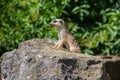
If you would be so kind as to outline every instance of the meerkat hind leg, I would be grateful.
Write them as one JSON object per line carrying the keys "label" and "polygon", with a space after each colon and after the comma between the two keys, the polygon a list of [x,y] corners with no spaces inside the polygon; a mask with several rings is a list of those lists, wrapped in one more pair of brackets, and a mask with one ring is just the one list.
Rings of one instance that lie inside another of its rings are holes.
{"label": "meerkat hind leg", "polygon": [[80,49],[76,49],[75,47],[70,47],[70,52],[73,52],[80,53]]}

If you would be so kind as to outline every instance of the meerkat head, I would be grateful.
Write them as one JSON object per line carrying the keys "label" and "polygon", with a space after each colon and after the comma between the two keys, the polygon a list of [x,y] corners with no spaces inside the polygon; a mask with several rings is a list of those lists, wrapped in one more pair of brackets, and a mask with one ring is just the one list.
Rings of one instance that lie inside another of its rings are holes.
{"label": "meerkat head", "polygon": [[55,26],[61,28],[59,27],[64,27],[65,25],[64,21],[61,19],[57,19],[53,20],[50,24],[50,25]]}

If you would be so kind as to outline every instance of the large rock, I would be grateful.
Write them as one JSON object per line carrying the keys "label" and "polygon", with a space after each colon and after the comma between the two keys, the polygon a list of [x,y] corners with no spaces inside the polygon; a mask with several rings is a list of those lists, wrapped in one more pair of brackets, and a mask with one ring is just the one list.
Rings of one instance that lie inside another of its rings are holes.
{"label": "large rock", "polygon": [[110,74],[106,72],[106,67],[109,67],[105,60],[98,56],[92,56],[79,53],[73,53],[66,51],[60,50],[56,50],[50,47],[54,45],[54,41],[52,41],[48,39],[33,39],[20,43],[19,48],[9,52],[7,52],[2,56],[1,71],[2,76],[2,80],[110,80]]}

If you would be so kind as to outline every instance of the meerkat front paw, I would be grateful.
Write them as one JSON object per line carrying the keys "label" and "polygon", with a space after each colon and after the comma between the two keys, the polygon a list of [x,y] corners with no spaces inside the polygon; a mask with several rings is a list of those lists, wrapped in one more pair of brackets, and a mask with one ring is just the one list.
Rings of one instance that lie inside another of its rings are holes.
{"label": "meerkat front paw", "polygon": [[57,45],[53,46],[50,46],[50,48],[57,49]]}
{"label": "meerkat front paw", "polygon": [[55,46],[51,46],[49,47],[55,49]]}

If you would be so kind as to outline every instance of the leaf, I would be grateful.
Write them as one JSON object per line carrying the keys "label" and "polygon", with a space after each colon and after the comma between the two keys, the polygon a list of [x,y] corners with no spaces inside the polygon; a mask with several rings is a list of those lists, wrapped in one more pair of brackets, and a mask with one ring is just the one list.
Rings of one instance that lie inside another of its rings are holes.
{"label": "leaf", "polygon": [[80,9],[79,5],[78,7],[77,5],[74,9],[73,7],[72,13],[77,14]]}

